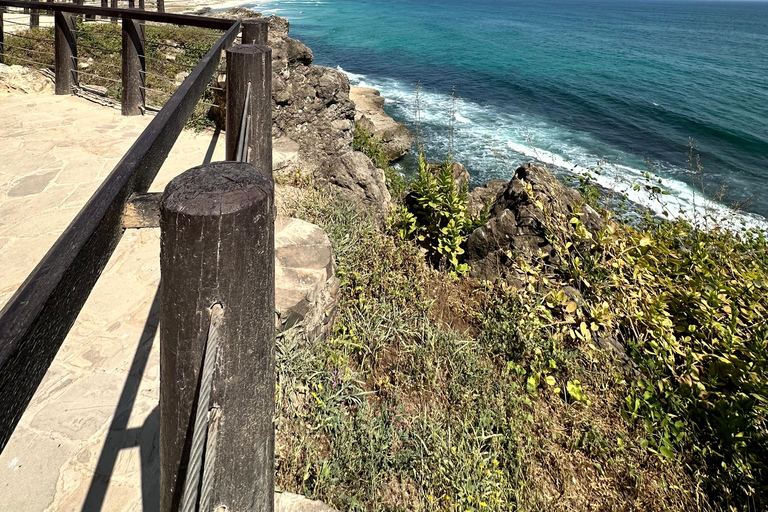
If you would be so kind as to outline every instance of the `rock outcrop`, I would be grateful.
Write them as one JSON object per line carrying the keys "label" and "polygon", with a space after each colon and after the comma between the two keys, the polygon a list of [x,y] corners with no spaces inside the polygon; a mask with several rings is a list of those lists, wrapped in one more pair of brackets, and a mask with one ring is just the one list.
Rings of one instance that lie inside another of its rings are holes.
{"label": "rock outcrop", "polygon": [[[518,168],[513,179],[509,181],[504,189],[498,192],[490,208],[491,217],[487,223],[472,232],[467,241],[466,260],[471,267],[470,276],[481,279],[494,280],[501,277],[515,283],[517,277],[508,272],[512,257],[522,256],[528,259],[543,259],[554,264],[558,263],[558,257],[548,240],[546,233],[548,219],[562,219],[569,226],[568,220],[576,215],[589,233],[593,236],[603,227],[603,219],[594,209],[584,203],[578,191],[565,186],[543,168],[534,164],[527,164]],[[578,250],[589,250],[590,242],[588,238],[579,245]],[[489,189],[499,186],[495,182]],[[529,191],[525,185],[531,185]],[[491,190],[482,193],[491,194]]]}
{"label": "rock outcrop", "polygon": [[488,181],[485,185],[477,187],[470,192],[467,197],[467,205],[468,211],[472,216],[477,217],[485,207],[487,203],[489,206],[493,204],[500,193],[505,190],[509,182],[505,180],[496,179]]}
{"label": "rock outcrop", "polygon": [[389,210],[391,198],[385,184],[385,178],[384,171],[376,168],[368,157],[359,152],[348,152],[339,157],[326,159],[315,173],[315,179],[318,186],[332,186],[346,200],[359,203],[368,208],[376,210],[381,214],[386,214]]}
{"label": "rock outcrop", "polygon": [[[335,188],[348,200],[372,209],[382,218],[390,209],[390,198],[385,184],[383,171],[376,169],[364,154],[353,151],[355,107],[349,96],[350,88],[348,77],[341,71],[314,65],[312,51],[300,41],[289,37],[289,22],[284,18],[269,15],[269,45],[272,49],[273,147],[278,149],[279,158],[274,159],[273,171],[280,173],[301,169],[303,173],[313,174],[318,186]],[[248,9],[236,8],[220,14],[227,17],[259,18],[264,16]],[[219,87],[223,87],[226,77],[222,74],[219,78]],[[215,98],[217,104],[224,104],[223,98]],[[221,114],[225,108],[218,108]]]}
{"label": "rock outcrop", "polygon": [[331,243],[326,233],[319,226],[297,219],[278,216],[275,225],[275,234],[276,330],[278,335],[285,337],[302,338],[298,341],[312,342],[319,339],[324,339],[331,329],[336,312],[339,296],[339,281],[335,274],[335,269]]}
{"label": "rock outcrop", "polygon": [[389,161],[394,161],[406,154],[412,146],[415,139],[413,135],[403,124],[396,121],[387,114],[383,108],[385,100],[377,89],[362,87],[350,87],[350,97],[356,108],[355,123],[373,135],[377,140],[381,140],[382,147]]}
{"label": "rock outcrop", "polygon": [[54,86],[53,81],[50,76],[45,75],[41,71],[18,65],[8,66],[10,65],[0,64],[0,93],[14,93],[47,92],[53,92]]}

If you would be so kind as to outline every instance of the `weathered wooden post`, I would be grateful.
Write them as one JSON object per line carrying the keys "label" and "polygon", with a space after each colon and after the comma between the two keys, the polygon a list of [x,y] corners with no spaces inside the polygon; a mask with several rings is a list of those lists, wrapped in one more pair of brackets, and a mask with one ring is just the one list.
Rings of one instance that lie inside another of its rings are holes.
{"label": "weathered wooden post", "polygon": [[5,7],[0,7],[0,64],[4,64],[4,27],[3,14],[5,11]]}
{"label": "weathered wooden post", "polygon": [[268,45],[268,30],[269,24],[267,20],[262,18],[263,19],[242,19],[242,44],[254,44],[266,46]]}
{"label": "weathered wooden post", "polygon": [[[176,512],[180,507],[188,467],[200,467],[199,451],[191,455],[193,426],[197,412],[196,404],[204,389],[212,384],[210,400],[203,399],[203,418],[209,418],[203,473],[189,476],[203,482],[199,493],[210,506],[207,510],[225,510],[229,512],[273,512],[274,467],[274,263],[273,182],[270,169],[257,169],[245,162],[218,162],[190,169],[170,182],[163,195],[160,208],[162,295],[160,330],[160,418],[161,512]],[[209,331],[213,308],[223,307],[223,315],[216,329],[215,370],[210,374],[202,369],[206,351],[211,349]]]}
{"label": "weathered wooden post", "polygon": [[157,12],[165,12],[164,5],[164,0],[157,0]]}
{"label": "weathered wooden post", "polygon": [[66,95],[71,94],[72,86],[77,84],[76,65],[77,48],[76,47],[76,19],[74,15],[58,11],[54,12],[55,28],[55,94],[60,95]]}
{"label": "weathered wooden post", "polygon": [[39,22],[40,14],[38,9],[31,9],[30,12],[30,24],[29,22],[30,29],[39,27]]}
{"label": "weathered wooden post", "polygon": [[[110,5],[111,8],[116,9],[118,8],[118,0],[111,0]],[[114,17],[111,17],[110,19],[111,23],[117,23],[118,18]]]}
{"label": "weathered wooden post", "polygon": [[[236,160],[239,135],[248,126],[247,117],[251,118],[251,126],[248,144],[249,156],[246,160],[258,169],[272,170],[272,151],[271,130],[272,124],[271,109],[272,105],[271,92],[271,48],[262,45],[245,44],[233,46],[226,51],[227,89],[226,118],[226,160]],[[250,104],[243,114],[249,87],[250,83]]]}
{"label": "weathered wooden post", "polygon": [[134,20],[124,16],[122,20],[122,71],[121,75],[122,85],[121,110],[122,115],[141,115],[145,104],[144,86],[145,82],[145,24],[139,20]]}

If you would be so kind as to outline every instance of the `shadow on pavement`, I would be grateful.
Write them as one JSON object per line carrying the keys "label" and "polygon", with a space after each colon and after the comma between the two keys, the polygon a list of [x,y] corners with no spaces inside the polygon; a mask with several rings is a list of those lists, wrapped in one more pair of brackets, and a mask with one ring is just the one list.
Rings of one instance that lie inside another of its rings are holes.
{"label": "shadow on pavement", "polygon": [[140,428],[127,428],[130,416],[136,400],[142,378],[145,371],[158,326],[160,307],[160,292],[158,288],[142,333],[140,341],[108,432],[106,442],[99,458],[94,475],[81,512],[102,512],[106,494],[120,451],[129,448],[139,447],[141,464],[142,508],[143,512],[159,512],[159,406],[152,411]]}

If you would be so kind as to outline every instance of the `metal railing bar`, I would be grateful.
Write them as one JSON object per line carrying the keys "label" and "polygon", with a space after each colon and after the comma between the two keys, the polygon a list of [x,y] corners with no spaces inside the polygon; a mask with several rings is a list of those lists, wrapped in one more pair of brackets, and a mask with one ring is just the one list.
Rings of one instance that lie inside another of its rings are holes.
{"label": "metal railing bar", "polygon": [[46,64],[41,62],[14,56],[9,56],[6,58],[17,60],[34,64],[41,66],[41,68],[47,69],[53,67],[53,64]]}
{"label": "metal railing bar", "polygon": [[77,74],[80,75],[90,76],[109,81],[117,83],[122,83],[122,81],[118,79],[116,79],[110,78],[80,70],[77,70]]}
{"label": "metal railing bar", "polygon": [[6,38],[19,38],[33,41],[42,42],[50,44],[54,44],[54,41],[51,39],[47,39],[35,38],[18,34],[14,34],[10,33],[6,35]]}
{"label": "metal railing bar", "polygon": [[[10,48],[14,48],[25,52],[29,52],[46,55],[50,55],[53,59],[54,55],[53,51],[49,51],[49,52],[31,49],[20,46],[12,45],[5,43],[4,46],[4,51]],[[7,55],[8,58],[14,58],[14,55]]]}

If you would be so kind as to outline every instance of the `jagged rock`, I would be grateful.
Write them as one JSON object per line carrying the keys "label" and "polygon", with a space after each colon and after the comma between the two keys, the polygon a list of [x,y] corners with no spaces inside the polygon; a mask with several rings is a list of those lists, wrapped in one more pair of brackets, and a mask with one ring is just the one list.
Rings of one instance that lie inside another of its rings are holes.
{"label": "jagged rock", "polygon": [[[580,195],[576,190],[566,187],[543,168],[534,164],[526,164],[516,169],[515,176],[497,196],[490,209],[491,217],[488,222],[471,233],[467,241],[466,260],[471,266],[470,276],[481,279],[494,280],[500,277],[509,279],[513,284],[517,284],[518,276],[508,274],[510,257],[521,256],[530,259],[542,258],[552,263],[558,263],[556,254],[546,237],[545,215],[534,201],[540,201],[546,216],[552,218],[561,217],[569,227],[568,221],[580,206],[579,218],[586,229],[594,236],[603,226],[603,220],[597,212],[588,205],[584,204]],[[589,250],[590,242],[586,240],[580,245],[579,250]],[[531,194],[527,193],[525,184],[531,184]]]}
{"label": "jagged rock", "polygon": [[[374,209],[381,218],[388,211],[390,198],[384,184],[383,171],[375,169],[369,159],[361,153],[353,152],[352,146],[354,130],[355,106],[349,96],[350,89],[348,77],[342,71],[313,65],[312,51],[300,41],[288,37],[289,23],[285,18],[269,15],[269,44],[272,49],[273,140],[279,154],[286,157],[277,159],[274,169],[288,173],[300,168],[302,172],[315,176],[320,186],[332,187],[344,197],[366,207]],[[223,125],[225,118],[225,96],[214,88],[214,103],[220,107],[210,110]],[[244,8],[236,8],[225,12],[212,14],[216,16],[250,18],[262,18],[260,14]],[[226,89],[226,73],[218,75],[217,88]]]}
{"label": "jagged rock", "polygon": [[337,512],[336,510],[319,501],[311,500],[301,495],[284,492],[282,493],[275,493],[275,512]]}
{"label": "jagged rock", "polygon": [[[269,15],[269,45],[272,49],[273,139],[288,137],[299,146],[297,164],[307,168],[314,167],[330,156],[338,156],[351,151],[353,138],[355,106],[349,98],[349,81],[345,74],[334,69],[313,65],[313,55],[311,49],[298,40],[288,37],[289,23],[285,18]],[[251,18],[264,18],[261,14],[245,8],[235,8],[223,13],[216,13],[211,16]],[[225,119],[225,96],[219,91],[214,91],[214,103],[219,106],[211,111],[223,125]],[[226,74],[219,74],[216,86],[225,90]]]}
{"label": "jagged rock", "polygon": [[333,186],[343,198],[375,211],[380,219],[386,216],[390,208],[391,197],[385,183],[384,171],[376,168],[368,157],[358,151],[351,151],[339,157],[327,158],[315,172],[315,181],[318,186]]}
{"label": "jagged rock", "polygon": [[350,99],[354,102],[356,111],[355,122],[378,139],[382,139],[382,147],[389,161],[393,161],[406,154],[410,149],[415,139],[413,135],[403,124],[396,121],[383,110],[385,100],[376,89],[360,87],[350,87]]}
{"label": "jagged rock", "polygon": [[299,336],[309,342],[324,338],[330,331],[336,312],[339,295],[339,281],[335,274],[333,255],[330,240],[324,231],[316,225],[297,219],[278,216],[275,225],[275,246],[276,266],[275,271],[276,293],[275,301],[276,313],[276,329],[279,336]]}
{"label": "jagged rock", "polygon": [[505,180],[489,180],[485,185],[477,187],[470,192],[467,197],[468,209],[469,213],[473,216],[478,216],[485,206],[493,204],[500,193],[505,190],[509,182]]}

